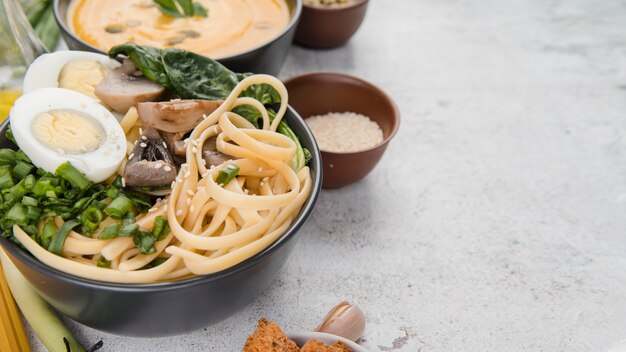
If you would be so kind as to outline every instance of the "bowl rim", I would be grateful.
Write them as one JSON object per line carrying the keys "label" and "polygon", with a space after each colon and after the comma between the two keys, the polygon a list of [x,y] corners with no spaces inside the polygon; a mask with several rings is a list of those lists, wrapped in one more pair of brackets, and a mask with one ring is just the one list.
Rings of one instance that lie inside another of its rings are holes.
{"label": "bowl rim", "polygon": [[[313,179],[311,194],[304,204],[300,212],[288,229],[282,236],[260,252],[249,258],[231,267],[215,273],[206,275],[201,275],[182,280],[143,284],[115,283],[84,278],[70,274],[44,264],[31,254],[8,239],[0,237],[0,248],[9,252],[23,264],[40,273],[55,280],[60,280],[72,284],[97,289],[104,289],[117,292],[134,292],[138,293],[158,291],[163,292],[202,285],[208,282],[217,281],[248,269],[260,262],[273,252],[288,242],[304,224],[312,212],[322,189],[323,173],[320,150],[311,131],[302,118],[290,105],[286,110],[302,123],[305,137],[312,141],[312,148],[311,153],[314,157],[310,161],[315,167],[315,171],[312,175]],[[9,125],[9,118],[0,123],[0,140],[6,140],[4,133]]]}
{"label": "bowl rim", "polygon": [[[218,61],[227,60],[236,60],[241,59],[250,54],[282,38],[286,35],[298,24],[303,8],[303,0],[293,0],[295,3],[294,11],[287,26],[283,30],[283,31],[274,37],[258,45],[243,52],[232,55],[219,58],[210,57]],[[74,0],[53,0],[53,11],[56,23],[58,24],[63,34],[68,35],[85,46],[91,51],[107,55],[107,52],[93,46],[76,35],[62,19],[59,6],[61,1],[76,1]],[[363,0],[367,2],[369,0]],[[211,56],[205,55],[205,56],[209,57]]]}
{"label": "bowl rim", "polygon": [[328,7],[309,5],[303,3],[303,8],[310,9],[322,12],[332,12],[346,10],[361,6],[369,2],[369,0],[358,0],[354,3],[346,6],[334,7]]}
{"label": "bowl rim", "polygon": [[[393,127],[389,134],[384,138],[382,142],[370,148],[357,151],[347,152],[339,152],[327,151],[320,149],[321,153],[328,154],[346,156],[369,152],[385,146],[395,137],[399,129],[401,121],[400,111],[395,101],[386,92],[376,85],[362,78],[346,73],[335,71],[313,71],[293,76],[283,81],[285,86],[288,88],[289,84],[302,80],[309,80],[321,76],[338,76],[359,82],[371,88],[385,100],[390,103],[393,113]],[[304,121],[309,117],[302,117]]]}
{"label": "bowl rim", "polygon": [[329,341],[332,340],[337,341],[341,341],[345,343],[355,352],[368,352],[365,348],[359,345],[355,342],[340,336],[332,334],[322,332],[310,331],[312,332],[300,331],[296,332],[290,332],[286,334],[290,339],[307,340],[315,339],[320,340],[327,344],[331,342],[324,342],[323,340]]}

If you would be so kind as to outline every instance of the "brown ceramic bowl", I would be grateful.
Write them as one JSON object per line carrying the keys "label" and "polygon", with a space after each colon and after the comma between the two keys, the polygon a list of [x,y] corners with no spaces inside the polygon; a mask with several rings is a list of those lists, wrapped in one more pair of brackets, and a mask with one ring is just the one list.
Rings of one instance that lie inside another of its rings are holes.
{"label": "brown ceramic bowl", "polygon": [[314,72],[290,78],[285,82],[289,95],[289,104],[304,118],[334,112],[355,112],[369,117],[381,127],[384,139],[382,143],[372,148],[357,152],[338,153],[321,150],[324,177],[323,182],[323,188],[338,188],[355,182],[366,176],[376,165],[382,156],[388,144],[399,128],[400,116],[397,106],[387,94],[372,84],[359,78],[342,73],[328,72]]}
{"label": "brown ceramic bowl", "polygon": [[329,7],[316,7],[305,5],[303,7],[301,18],[296,30],[295,39],[296,43],[309,47],[316,48],[330,48],[342,45],[348,41],[357,31],[364,19],[368,3],[368,0],[359,0],[353,5],[335,8]]}

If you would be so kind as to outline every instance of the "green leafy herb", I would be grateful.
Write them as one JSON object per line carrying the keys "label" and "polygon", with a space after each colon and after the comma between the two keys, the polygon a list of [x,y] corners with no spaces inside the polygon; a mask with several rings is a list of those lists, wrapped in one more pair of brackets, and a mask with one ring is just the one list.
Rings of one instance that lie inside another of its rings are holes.
{"label": "green leafy herb", "polygon": [[159,10],[166,15],[176,18],[183,17],[189,17],[196,16],[207,17],[208,13],[207,9],[203,7],[200,3],[194,2],[191,0],[155,0],[153,1],[159,5]]}

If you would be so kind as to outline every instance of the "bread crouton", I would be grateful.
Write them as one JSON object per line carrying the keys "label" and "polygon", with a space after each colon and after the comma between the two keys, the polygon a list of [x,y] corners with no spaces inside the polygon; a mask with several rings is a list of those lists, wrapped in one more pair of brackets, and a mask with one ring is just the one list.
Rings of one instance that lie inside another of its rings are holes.
{"label": "bread crouton", "polygon": [[276,323],[270,322],[263,318],[261,318],[255,331],[247,340],[242,352],[297,352],[300,350],[298,346],[286,336]]}
{"label": "bread crouton", "polygon": [[353,352],[344,342],[338,341],[334,344],[329,346],[317,340],[312,339],[308,341],[302,348],[300,351],[303,352]]}

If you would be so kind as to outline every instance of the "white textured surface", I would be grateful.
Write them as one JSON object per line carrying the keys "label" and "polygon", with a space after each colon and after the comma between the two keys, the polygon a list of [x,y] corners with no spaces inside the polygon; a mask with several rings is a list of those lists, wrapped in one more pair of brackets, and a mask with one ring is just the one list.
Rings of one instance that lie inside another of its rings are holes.
{"label": "white textured surface", "polygon": [[358,303],[369,316],[364,346],[373,351],[626,351],[626,144],[626,2],[619,0],[472,0],[373,0],[363,27],[346,47],[323,52],[294,48],[283,71],[282,78],[312,70],[337,70],[355,74],[378,84],[395,98],[403,115],[402,127],[378,167],[364,181],[343,189],[323,192],[313,215],[303,229],[296,250],[273,285],[252,304],[224,322],[185,336],[162,339],[137,339],[112,336],[70,323],[82,341],[105,340],[105,351],[239,351],[260,315],[277,321],[287,330],[303,330],[314,327],[332,305],[345,298]]}

